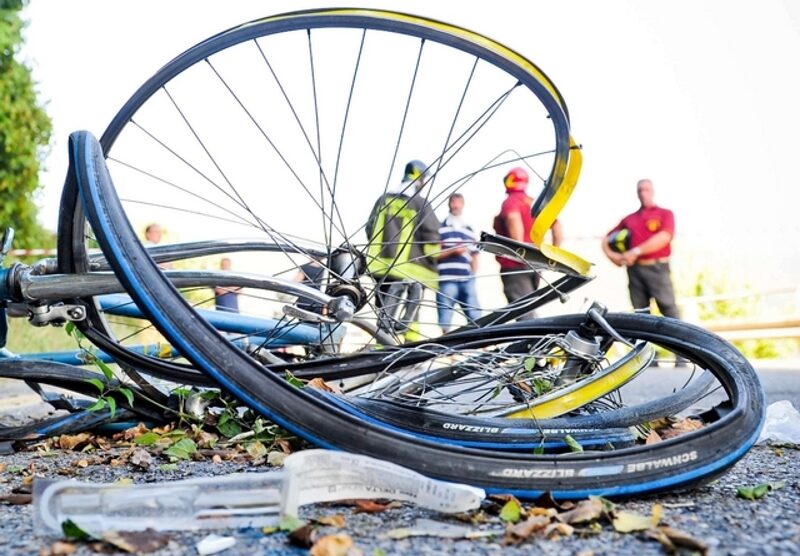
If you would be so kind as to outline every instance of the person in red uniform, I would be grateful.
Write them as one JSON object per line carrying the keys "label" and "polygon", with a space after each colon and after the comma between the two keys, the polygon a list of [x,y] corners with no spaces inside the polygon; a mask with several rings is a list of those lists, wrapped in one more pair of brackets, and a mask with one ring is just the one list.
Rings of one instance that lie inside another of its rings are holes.
{"label": "person in red uniform", "polygon": [[[626,266],[628,275],[630,299],[635,311],[649,312],[650,302],[654,299],[662,315],[674,318],[679,318],[670,271],[669,258],[671,254],[671,242],[674,235],[674,216],[672,211],[658,206],[654,203],[654,189],[652,181],[648,179],[643,179],[637,182],[637,193],[641,206],[637,211],[623,218],[602,243],[603,252],[616,266]],[[619,241],[620,236],[625,236],[625,241]]]}
{"label": "person in red uniform", "polygon": [[[506,237],[522,242],[530,243],[530,234],[534,223],[534,219],[531,214],[532,198],[527,195],[526,191],[528,184],[528,173],[522,168],[517,167],[510,170],[504,178],[503,182],[505,186],[507,196],[501,206],[500,213],[494,218],[494,230],[498,235]],[[516,260],[498,255],[496,258],[500,266],[504,294],[509,304],[536,290],[539,284],[539,277],[538,273],[531,271],[530,267]],[[562,238],[562,231],[560,223],[556,220],[551,227],[552,242],[556,246],[560,245]],[[519,318],[531,318],[536,315],[531,312]]]}

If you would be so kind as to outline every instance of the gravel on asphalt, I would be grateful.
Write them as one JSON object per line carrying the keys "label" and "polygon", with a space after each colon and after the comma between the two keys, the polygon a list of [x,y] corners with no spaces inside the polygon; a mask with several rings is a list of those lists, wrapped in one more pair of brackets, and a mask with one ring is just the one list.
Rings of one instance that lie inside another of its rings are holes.
{"label": "gravel on asphalt", "polygon": [[[617,503],[620,509],[649,515],[655,503],[663,505],[663,522],[705,542],[711,554],[734,555],[800,555],[800,477],[800,449],[759,446],[752,450],[727,474],[708,485],[686,492],[644,497]],[[348,534],[364,556],[399,554],[455,554],[468,555],[501,554],[604,554],[665,554],[664,547],[640,533],[619,534],[607,522],[598,530],[555,540],[532,538],[517,546],[502,546],[500,536],[466,541],[418,536],[394,541],[386,535],[390,530],[412,526],[420,517],[464,526],[454,518],[406,505],[380,513],[356,513],[351,507],[316,505],[303,508],[301,518],[307,519],[341,513],[345,519],[344,528],[323,527],[322,532]],[[82,469],[77,464],[86,454],[59,450],[45,456],[35,450],[0,456],[0,494],[7,494],[23,485],[27,475],[60,478],[65,474],[85,481],[110,482],[127,477],[137,483],[172,480],[237,472],[268,471],[268,467],[244,463],[200,461],[181,461],[174,470],[160,470],[157,465],[143,471],[128,463],[120,466],[90,465]],[[33,528],[31,505],[0,505],[0,544],[3,555],[37,554],[57,541],[57,537],[37,535]],[[259,529],[213,531],[236,538],[236,545],[224,552],[226,556],[257,554],[306,554],[309,550],[288,544],[286,533],[265,534]],[[152,553],[157,556],[197,554],[196,543],[212,531],[195,532],[170,532],[168,545]],[[755,502],[737,497],[737,488],[761,483],[784,483]],[[502,532],[503,525],[497,516],[473,528]],[[89,545],[78,543],[75,555],[94,554]]]}

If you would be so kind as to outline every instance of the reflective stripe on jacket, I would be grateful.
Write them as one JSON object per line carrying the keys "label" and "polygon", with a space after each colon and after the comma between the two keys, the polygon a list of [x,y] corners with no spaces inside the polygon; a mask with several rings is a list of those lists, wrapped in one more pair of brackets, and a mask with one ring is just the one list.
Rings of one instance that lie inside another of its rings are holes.
{"label": "reflective stripe on jacket", "polygon": [[367,253],[369,271],[375,275],[392,277],[398,279],[413,279],[424,283],[430,287],[435,287],[437,279],[436,260],[433,254],[439,250],[439,222],[429,205],[420,197],[389,193],[380,197],[374,206],[367,224],[367,234],[369,238]]}

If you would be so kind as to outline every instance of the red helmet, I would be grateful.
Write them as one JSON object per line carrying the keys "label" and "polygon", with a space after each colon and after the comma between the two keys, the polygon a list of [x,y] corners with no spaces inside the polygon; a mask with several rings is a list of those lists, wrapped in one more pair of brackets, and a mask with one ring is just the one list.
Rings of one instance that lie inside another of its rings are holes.
{"label": "red helmet", "polygon": [[528,174],[522,167],[515,167],[507,173],[503,180],[505,186],[508,191],[525,191],[527,187],[529,178],[528,179]]}

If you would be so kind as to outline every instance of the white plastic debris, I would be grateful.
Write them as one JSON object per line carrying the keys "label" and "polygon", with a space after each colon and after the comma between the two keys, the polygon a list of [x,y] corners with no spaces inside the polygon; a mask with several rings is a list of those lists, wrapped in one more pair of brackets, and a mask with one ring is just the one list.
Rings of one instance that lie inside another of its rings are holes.
{"label": "white plastic debris", "polygon": [[782,400],[770,404],[767,408],[765,422],[764,426],[757,442],[759,444],[769,441],[777,443],[785,443],[800,444],[800,412],[787,400]]}
{"label": "white plastic debris", "polygon": [[347,499],[373,499],[382,498],[410,502],[421,507],[445,513],[461,513],[478,508],[486,493],[482,489],[466,485],[435,480],[393,463],[361,455],[319,449],[299,451],[286,458],[284,468],[291,477],[282,492],[282,509],[284,514],[296,516],[298,507],[306,504]]}
{"label": "white plastic debris", "polygon": [[59,533],[65,520],[71,520],[86,532],[99,535],[106,531],[191,530],[275,526],[283,516],[297,516],[298,506],[334,500],[385,498],[410,502],[424,508],[446,513],[459,513],[478,508],[485,495],[484,490],[466,485],[435,480],[395,464],[361,455],[325,450],[306,450],[287,456],[283,470],[264,473],[244,473],[157,483],[129,485],[78,482],[74,480],[34,480],[34,517],[36,529]]}
{"label": "white plastic debris", "polygon": [[221,536],[212,534],[205,537],[196,544],[197,553],[201,556],[216,554],[234,546],[236,543],[236,539],[232,537]]}

